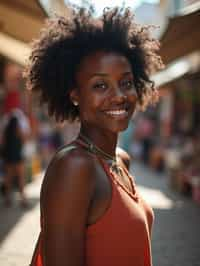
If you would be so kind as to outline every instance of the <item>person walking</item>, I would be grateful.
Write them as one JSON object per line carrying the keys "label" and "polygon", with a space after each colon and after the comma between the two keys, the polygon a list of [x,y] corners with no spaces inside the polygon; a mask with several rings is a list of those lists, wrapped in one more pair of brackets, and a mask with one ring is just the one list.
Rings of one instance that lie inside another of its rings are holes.
{"label": "person walking", "polygon": [[26,139],[26,135],[20,124],[19,117],[20,110],[16,110],[16,114],[14,111],[10,113],[9,117],[7,118],[7,122],[3,131],[2,142],[2,155],[3,163],[5,171],[4,179],[5,193],[5,204],[8,208],[12,203],[11,196],[11,192],[14,178],[16,178],[19,189],[21,200],[21,207],[28,207],[28,202],[25,193],[24,189],[25,185],[25,170],[23,152],[23,146]]}
{"label": "person walking", "polygon": [[95,19],[90,12],[84,9],[75,8],[71,17],[57,17],[49,20],[38,39],[34,43],[33,48],[25,74],[27,85],[29,89],[40,94],[40,100],[48,106],[49,115],[59,121],[68,120],[72,121],[79,119],[81,124],[78,136],[74,141],[58,150],[51,161],[45,174],[41,190],[40,204],[41,208],[41,230],[32,259],[31,265],[38,266],[112,266],[152,266],[151,249],[151,232],[154,215],[152,209],[139,193],[134,180],[127,168],[127,157],[116,152],[118,133],[126,129],[136,108],[145,108],[151,101],[155,101],[157,93],[153,83],[150,79],[151,70],[161,67],[162,63],[156,52],[158,45],[156,41],[150,37],[148,27],[141,27],[134,22],[132,12],[128,9],[105,9],[102,18]]}

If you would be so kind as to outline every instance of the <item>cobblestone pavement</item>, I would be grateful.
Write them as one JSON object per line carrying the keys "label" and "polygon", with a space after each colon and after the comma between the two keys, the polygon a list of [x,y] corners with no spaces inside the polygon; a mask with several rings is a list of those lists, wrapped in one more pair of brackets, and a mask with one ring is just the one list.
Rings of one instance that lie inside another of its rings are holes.
{"label": "cobblestone pavement", "polygon": [[167,176],[159,175],[139,164],[132,164],[132,172],[135,176],[136,182],[145,199],[152,205],[155,215],[155,220],[153,229],[152,242],[153,266],[200,266],[200,206],[198,206],[190,199],[182,196],[178,193],[170,189],[167,180]]}
{"label": "cobblestone pavement", "polygon": [[[152,241],[152,249],[154,266],[200,266],[200,207],[190,200],[169,189],[166,176],[159,175],[137,163],[132,163],[131,170],[135,177],[139,189],[147,201],[151,204],[154,209],[155,214],[155,218]],[[3,205],[1,196],[0,199],[0,266],[28,266],[39,231],[39,193],[41,181],[41,177],[37,177],[31,184],[27,186],[27,191],[31,204],[31,208],[25,211],[20,209],[17,199],[14,205],[11,209],[6,209]]]}

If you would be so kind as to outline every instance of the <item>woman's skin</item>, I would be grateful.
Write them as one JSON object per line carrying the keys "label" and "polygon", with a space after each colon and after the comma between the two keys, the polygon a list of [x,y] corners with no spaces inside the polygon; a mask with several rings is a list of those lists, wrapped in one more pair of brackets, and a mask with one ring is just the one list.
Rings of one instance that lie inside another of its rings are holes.
{"label": "woman's skin", "polygon": [[[42,250],[44,265],[53,266],[81,266],[85,265],[85,241],[87,226],[95,223],[103,216],[110,205],[112,194],[111,184],[95,155],[88,152],[84,148],[80,147],[69,151],[63,150],[58,152],[48,169],[43,184],[41,193],[42,235]],[[126,129],[136,106],[137,98],[136,92],[134,86],[134,78],[129,62],[124,56],[111,52],[98,51],[84,58],[80,65],[76,76],[77,86],[70,94],[72,101],[77,101],[80,110],[81,132],[100,148],[111,155],[115,155],[118,133]],[[127,176],[125,175],[120,179],[130,191],[131,187]],[[108,113],[116,110],[126,110],[120,114]]]}

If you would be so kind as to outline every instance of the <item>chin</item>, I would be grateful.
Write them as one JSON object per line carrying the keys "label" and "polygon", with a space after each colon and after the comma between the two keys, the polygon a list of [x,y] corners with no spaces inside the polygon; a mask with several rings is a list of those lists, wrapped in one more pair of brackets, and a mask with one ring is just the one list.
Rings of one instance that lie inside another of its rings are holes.
{"label": "chin", "polygon": [[128,123],[124,124],[121,123],[121,125],[115,126],[114,125],[111,129],[110,127],[110,131],[112,131],[114,133],[119,133],[125,131],[128,127]]}

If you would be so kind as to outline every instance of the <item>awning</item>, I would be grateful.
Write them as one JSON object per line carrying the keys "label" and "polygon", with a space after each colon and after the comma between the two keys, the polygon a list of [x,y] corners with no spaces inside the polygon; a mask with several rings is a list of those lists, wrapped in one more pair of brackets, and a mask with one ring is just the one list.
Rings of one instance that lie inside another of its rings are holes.
{"label": "awning", "polygon": [[9,36],[5,34],[0,32],[0,54],[1,54],[12,61],[13,61],[23,66],[26,64],[26,60],[28,57],[30,52],[30,48],[28,44],[25,43],[12,38]]}
{"label": "awning", "polygon": [[163,60],[165,64],[168,64],[175,60],[188,54],[194,51],[200,50],[200,32],[199,28],[200,22],[200,3],[196,3],[190,7],[184,10],[184,11],[181,15],[171,18],[170,19],[166,30],[161,38],[161,46],[160,53]]}
{"label": "awning", "polygon": [[180,78],[186,74],[190,74],[195,73],[200,69],[200,51],[194,51],[194,52],[186,56],[180,58],[167,65],[167,66],[164,70],[157,73],[151,77],[157,87],[159,87],[170,83]]}
{"label": "awning", "polygon": [[29,52],[29,48],[28,44],[33,38],[37,37],[38,33],[42,26],[47,15],[43,8],[37,0],[1,0],[0,3],[0,53],[10,59],[15,61],[20,64],[24,65],[25,57]]}

